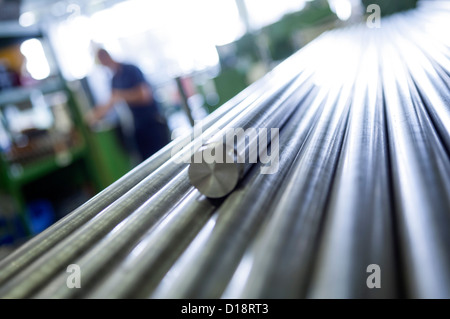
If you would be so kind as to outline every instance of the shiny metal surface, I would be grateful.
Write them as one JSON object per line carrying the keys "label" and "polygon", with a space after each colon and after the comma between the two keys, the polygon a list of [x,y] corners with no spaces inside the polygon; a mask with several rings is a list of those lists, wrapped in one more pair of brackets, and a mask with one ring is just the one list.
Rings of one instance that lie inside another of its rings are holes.
{"label": "shiny metal surface", "polygon": [[[450,5],[445,1],[420,1],[418,9],[384,18],[380,29],[370,29],[364,24],[326,32],[208,117],[190,135],[175,141],[65,218],[31,240],[0,262],[0,297],[5,298],[450,298],[450,41],[445,31],[450,29]],[[261,168],[269,164],[250,162],[250,155],[258,139],[237,140],[235,145],[225,144],[224,137],[232,128],[279,128],[279,137],[266,141],[263,150],[279,151],[278,169],[271,174],[261,174]],[[210,154],[212,145],[226,150],[222,154],[233,163],[190,162],[200,153]],[[77,264],[81,270],[82,288],[67,288],[67,266]],[[368,288],[369,265],[377,265],[381,270],[381,288]]]}

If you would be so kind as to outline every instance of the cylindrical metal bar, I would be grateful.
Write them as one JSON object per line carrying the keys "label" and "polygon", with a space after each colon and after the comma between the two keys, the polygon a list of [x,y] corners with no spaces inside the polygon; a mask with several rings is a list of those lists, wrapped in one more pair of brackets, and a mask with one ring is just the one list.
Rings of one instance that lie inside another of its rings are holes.
{"label": "cylindrical metal bar", "polygon": [[[351,102],[348,125],[327,210],[323,233],[319,248],[318,258],[315,264],[312,281],[308,290],[308,298],[391,298],[399,296],[395,263],[396,254],[393,227],[387,155],[387,138],[385,132],[385,121],[383,109],[383,99],[380,81],[378,56],[373,34],[369,32],[365,37],[371,39],[366,43],[360,70],[356,78],[353,98]],[[368,265],[376,264],[383,270],[383,289],[368,289],[366,283]]]}
{"label": "cylindrical metal bar", "polygon": [[[232,131],[225,131],[213,136],[200,148],[193,154],[189,170],[189,178],[191,183],[204,195],[211,198],[220,198],[226,196],[235,188],[239,181],[252,166],[256,161],[250,159],[258,156],[264,149],[257,151],[260,145],[255,145],[261,142],[260,136],[256,136],[249,134],[243,134],[237,137],[237,142],[229,138],[235,136]],[[318,61],[314,60],[315,63],[306,64],[300,62],[298,65],[292,64],[300,72],[300,77],[297,84],[293,84],[278,101],[278,105],[271,107],[265,111],[273,115],[258,127],[279,128],[285,123],[290,114],[288,107],[286,114],[284,100],[291,95],[299,94],[295,91],[305,89],[300,85],[311,75]],[[303,56],[311,58],[308,54],[313,54],[319,50],[321,42],[319,41],[314,45],[310,46]],[[252,128],[253,123],[246,123],[241,126],[230,126],[230,128],[239,129],[247,129]],[[211,155],[218,153],[224,154],[217,159],[216,158],[208,159]],[[269,143],[270,139],[266,141]]]}

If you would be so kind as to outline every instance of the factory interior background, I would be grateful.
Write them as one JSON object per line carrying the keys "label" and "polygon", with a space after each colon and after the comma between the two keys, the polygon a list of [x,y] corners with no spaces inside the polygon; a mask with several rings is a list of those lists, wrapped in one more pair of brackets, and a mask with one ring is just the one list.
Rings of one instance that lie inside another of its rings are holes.
{"label": "factory interior background", "polygon": [[151,85],[153,96],[166,120],[171,140],[190,131],[195,122],[203,119],[226,102],[325,31],[364,21],[368,3],[380,3],[385,15],[414,7],[417,1],[305,0],[166,0],[162,1],[134,0],[0,0],[0,258],[62,218],[110,185],[143,161],[132,140],[134,124],[128,107],[119,101],[101,122],[89,123],[84,116],[110,98],[111,71],[99,63],[96,53],[97,48],[105,48],[114,59],[137,65]]}

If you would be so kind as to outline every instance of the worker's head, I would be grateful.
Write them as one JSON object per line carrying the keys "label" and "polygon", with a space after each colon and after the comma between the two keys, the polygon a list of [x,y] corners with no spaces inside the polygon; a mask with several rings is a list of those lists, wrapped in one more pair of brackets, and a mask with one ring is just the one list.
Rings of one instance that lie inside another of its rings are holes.
{"label": "worker's head", "polygon": [[116,69],[118,64],[110,55],[105,49],[99,49],[97,52],[97,57],[100,63],[105,66],[111,69]]}

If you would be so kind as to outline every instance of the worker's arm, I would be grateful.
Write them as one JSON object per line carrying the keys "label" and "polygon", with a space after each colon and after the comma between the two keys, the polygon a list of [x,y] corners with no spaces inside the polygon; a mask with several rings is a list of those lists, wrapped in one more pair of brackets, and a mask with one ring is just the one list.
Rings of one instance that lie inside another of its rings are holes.
{"label": "worker's arm", "polygon": [[111,96],[108,102],[102,105],[97,106],[88,114],[86,118],[88,123],[92,124],[105,117],[107,113],[111,110],[116,103],[121,100],[126,102],[130,105],[134,105],[145,104],[151,101],[152,97],[152,93],[150,89],[147,85],[143,83],[133,88],[127,89],[113,89]]}

